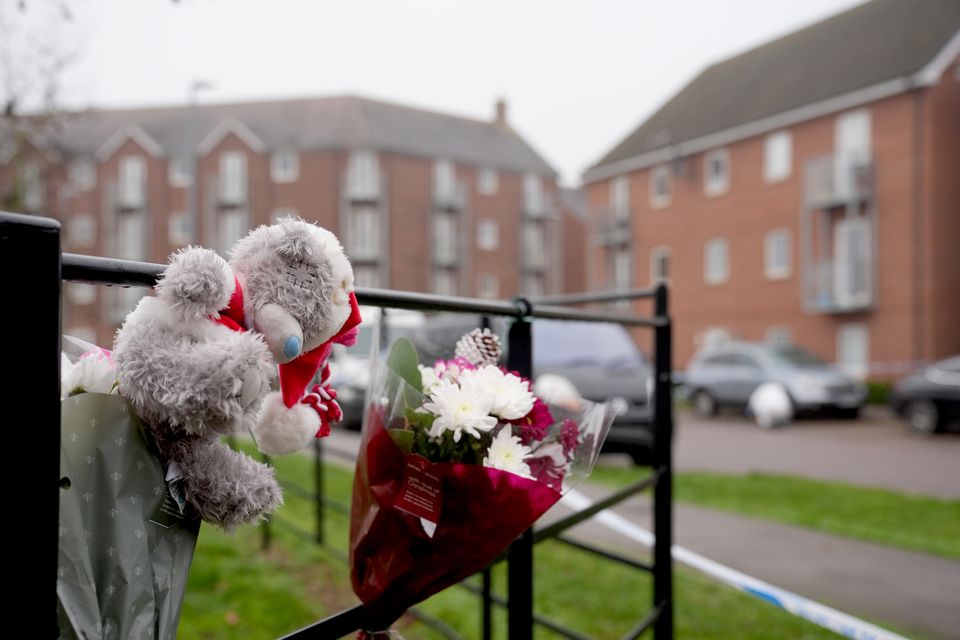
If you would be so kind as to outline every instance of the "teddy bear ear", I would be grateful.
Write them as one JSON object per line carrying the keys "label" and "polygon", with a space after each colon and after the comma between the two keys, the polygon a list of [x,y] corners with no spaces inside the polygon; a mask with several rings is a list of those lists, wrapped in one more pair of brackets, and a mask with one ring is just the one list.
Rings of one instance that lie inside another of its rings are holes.
{"label": "teddy bear ear", "polygon": [[299,220],[284,220],[280,222],[281,232],[276,239],[274,249],[279,256],[288,262],[304,262],[317,259],[313,256],[316,240],[312,235],[309,223]]}
{"label": "teddy bear ear", "polygon": [[170,262],[156,287],[158,297],[185,321],[197,320],[215,314],[220,310],[228,306],[236,284],[233,272],[225,260],[212,250],[199,247],[187,247],[171,256]]}

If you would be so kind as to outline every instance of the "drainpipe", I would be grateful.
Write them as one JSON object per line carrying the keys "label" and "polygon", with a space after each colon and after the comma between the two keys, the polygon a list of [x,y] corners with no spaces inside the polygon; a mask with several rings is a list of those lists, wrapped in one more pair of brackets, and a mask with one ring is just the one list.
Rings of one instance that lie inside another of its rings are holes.
{"label": "drainpipe", "polygon": [[923,121],[924,93],[923,88],[914,88],[913,99],[913,182],[912,203],[913,223],[911,227],[912,255],[912,306],[914,310],[914,317],[912,325],[912,359],[916,368],[918,362],[924,360],[923,353],[924,314],[922,285],[924,280],[923,257],[923,181],[924,174],[923,157]]}

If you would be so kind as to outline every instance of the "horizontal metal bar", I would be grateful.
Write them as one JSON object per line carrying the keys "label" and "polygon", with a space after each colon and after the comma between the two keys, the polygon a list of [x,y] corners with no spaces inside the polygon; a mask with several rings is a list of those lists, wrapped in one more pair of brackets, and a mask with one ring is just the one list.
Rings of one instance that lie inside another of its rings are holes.
{"label": "horizontal metal bar", "polygon": [[664,603],[662,603],[652,609],[648,615],[644,618],[626,634],[622,638],[622,640],[635,640],[641,635],[658,620],[664,608]]}
{"label": "horizontal metal bar", "polygon": [[611,302],[622,300],[651,298],[655,296],[656,287],[619,291],[589,292],[539,296],[530,300],[533,304],[562,305],[572,305],[592,303]]}
{"label": "horizontal metal bar", "polygon": [[153,287],[166,266],[158,264],[68,253],[64,253],[62,259],[62,278],[66,280],[111,285]]}
{"label": "horizontal metal bar", "polygon": [[357,605],[282,637],[280,640],[328,640],[332,638],[339,638],[353,633],[360,629],[369,618],[369,614],[363,605]]}
{"label": "horizontal metal bar", "polygon": [[646,477],[620,490],[582,510],[574,513],[550,525],[534,531],[534,544],[539,543],[545,540],[555,537],[560,533],[592,517],[598,513],[656,484],[661,472],[660,468]]}
{"label": "horizontal metal bar", "polygon": [[578,549],[633,568],[648,572],[653,572],[653,565],[630,558],[624,555],[613,552],[575,540],[566,536],[558,535],[553,539]]}
{"label": "horizontal metal bar", "polygon": [[[528,311],[524,305],[509,301],[500,301],[422,293],[368,288],[357,288],[356,293],[359,304],[412,310],[469,313],[515,317],[522,317]],[[66,253],[63,256],[63,279],[98,284],[152,287],[166,267],[159,264]],[[624,325],[654,327],[661,326],[667,321],[663,318],[647,318],[546,306],[533,306],[529,315],[535,318],[616,323]]]}

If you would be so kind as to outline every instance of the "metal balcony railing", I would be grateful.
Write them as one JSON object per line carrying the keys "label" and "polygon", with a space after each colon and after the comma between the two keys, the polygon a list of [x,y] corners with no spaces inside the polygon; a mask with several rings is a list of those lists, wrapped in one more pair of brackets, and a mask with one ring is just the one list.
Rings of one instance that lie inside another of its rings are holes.
{"label": "metal balcony railing", "polygon": [[805,165],[805,203],[808,208],[826,208],[864,201],[873,196],[873,166],[870,158],[841,154],[834,154],[811,159]]}
{"label": "metal balcony railing", "polygon": [[594,218],[593,225],[593,233],[595,244],[602,246],[609,246],[629,243],[632,236],[629,211],[617,210],[613,208],[606,208],[598,213]]}

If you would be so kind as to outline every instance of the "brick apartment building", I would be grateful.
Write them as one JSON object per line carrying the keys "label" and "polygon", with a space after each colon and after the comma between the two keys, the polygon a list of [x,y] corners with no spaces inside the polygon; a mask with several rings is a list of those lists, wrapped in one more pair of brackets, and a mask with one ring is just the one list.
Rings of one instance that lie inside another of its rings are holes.
{"label": "brick apartment building", "polygon": [[666,278],[671,284],[677,367],[684,368],[700,343],[727,335],[752,340],[791,340],[863,377],[890,378],[924,362],[960,352],[960,2],[953,0],[874,0],[707,68],[585,173],[585,190],[592,224],[589,275],[593,288],[641,286]]}
{"label": "brick apartment building", "polygon": [[[499,101],[491,121],[472,120],[358,97],[327,98],[101,111],[66,115],[33,130],[19,146],[7,122],[7,149],[0,149],[0,196],[26,212],[55,216],[65,225],[64,251],[163,262],[170,252],[191,242],[224,251],[249,228],[293,213],[338,233],[352,260],[358,285],[496,298],[561,291],[565,282],[559,263],[563,229],[555,170],[508,125],[505,102]],[[109,344],[115,327],[143,294],[143,290],[108,290],[80,284],[65,285],[64,330]],[[567,263],[575,280],[583,261]]]}

